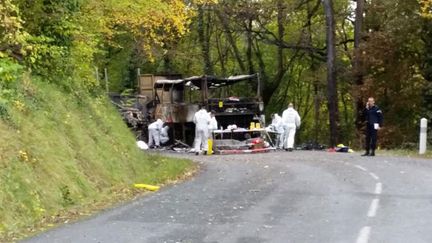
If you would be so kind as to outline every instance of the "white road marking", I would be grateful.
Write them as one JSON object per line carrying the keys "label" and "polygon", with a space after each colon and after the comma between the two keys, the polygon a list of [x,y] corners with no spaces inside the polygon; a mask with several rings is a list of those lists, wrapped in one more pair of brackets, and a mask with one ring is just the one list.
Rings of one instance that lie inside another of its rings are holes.
{"label": "white road marking", "polygon": [[375,191],[376,192],[374,193],[378,195],[382,193],[382,183],[376,183]]}
{"label": "white road marking", "polygon": [[363,171],[367,171],[367,169],[359,165],[355,165],[355,167]]}
{"label": "white road marking", "polygon": [[369,208],[368,215],[366,216],[371,217],[375,217],[376,215],[376,214],[378,207],[379,203],[379,199],[375,198],[377,199],[373,199],[371,204]]}
{"label": "white road marking", "polygon": [[[364,226],[360,231],[356,241],[356,243],[368,243],[369,241],[371,231],[371,227],[369,226]],[[380,199],[378,198],[374,198],[376,199],[373,199],[370,205],[367,216],[370,218],[372,218],[376,216],[379,205]],[[376,184],[374,193],[379,196],[382,192],[382,184],[381,182],[377,182]],[[379,181],[380,179],[375,173],[371,172],[369,172],[369,174],[374,180]],[[360,165],[355,165],[353,166],[361,170],[368,173],[368,169]],[[401,175],[405,172],[401,171]]]}
{"label": "white road marking", "polygon": [[376,180],[379,180],[379,178],[375,173],[371,172],[369,173],[371,177],[372,177]]}
{"label": "white road marking", "polygon": [[370,226],[366,226],[362,228],[357,238],[356,243],[368,243],[370,235],[371,228]]}

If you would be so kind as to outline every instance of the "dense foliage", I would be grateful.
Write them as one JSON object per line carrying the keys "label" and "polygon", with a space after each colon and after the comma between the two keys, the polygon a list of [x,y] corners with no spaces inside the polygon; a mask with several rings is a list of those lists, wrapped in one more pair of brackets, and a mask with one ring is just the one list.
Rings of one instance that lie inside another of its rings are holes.
{"label": "dense foliage", "polygon": [[[432,118],[432,84],[432,49],[432,38],[431,1],[403,0],[358,1],[338,0],[329,1],[328,7],[334,12],[335,36],[334,44],[336,57],[334,63],[335,73],[329,76],[336,79],[336,84],[329,82],[328,72],[328,35],[326,28],[328,13],[322,0],[281,0],[241,1],[224,0],[217,3],[198,6],[198,13],[192,20],[189,33],[178,41],[166,43],[153,62],[147,62],[135,53],[131,68],[140,67],[148,72],[167,72],[193,75],[205,73],[226,76],[235,74],[259,72],[265,83],[263,97],[268,115],[274,112],[282,112],[289,102],[294,102],[305,122],[300,132],[301,141],[313,140],[328,144],[330,136],[335,138],[331,141],[359,146],[363,143],[360,113],[368,96],[374,96],[385,114],[385,125],[380,134],[380,147],[414,147],[417,140],[420,117]],[[333,117],[337,131],[331,135],[329,127]],[[329,85],[337,86],[337,95],[328,91]],[[361,1],[364,5],[359,14],[357,5]],[[336,99],[337,107],[328,106]]]}
{"label": "dense foliage", "polygon": [[[7,88],[9,83],[20,78],[15,74],[29,71],[78,95],[82,92],[98,92],[100,87],[95,71],[101,79],[103,67],[108,69],[110,91],[120,91],[136,87],[136,69],[140,68],[142,73],[179,73],[184,75],[211,74],[226,76],[235,74],[259,72],[264,82],[264,99],[267,113],[281,112],[289,102],[294,102],[305,122],[299,134],[302,141],[311,140],[327,143],[330,136],[334,141],[357,145],[361,144],[361,128],[359,112],[367,96],[375,96],[385,115],[385,126],[381,133],[381,145],[388,147],[413,144],[416,140],[419,117],[432,118],[432,47],[431,1],[427,0],[356,0],[265,0],[251,1],[243,0],[197,1],[178,0],[120,1],[100,0],[50,0],[5,0],[0,3],[0,69],[1,89],[0,104],[6,102],[11,93]],[[326,32],[329,21],[333,19],[334,29]],[[329,50],[333,50],[334,60],[329,64]],[[332,46],[328,41],[333,34]]]}
{"label": "dense foliage", "polygon": [[27,68],[31,69],[33,74],[42,76],[50,81],[72,89],[83,89],[90,90],[98,85],[94,76],[95,67],[107,65],[113,54],[131,48],[136,52],[144,53],[146,57],[151,60],[154,48],[163,46],[165,42],[178,38],[186,33],[190,18],[193,14],[192,9],[188,8],[184,2],[179,0],[123,1],[68,0],[64,1],[24,0],[5,0],[0,3],[0,12],[2,20],[0,24],[0,55],[2,63],[7,58],[14,59]]}

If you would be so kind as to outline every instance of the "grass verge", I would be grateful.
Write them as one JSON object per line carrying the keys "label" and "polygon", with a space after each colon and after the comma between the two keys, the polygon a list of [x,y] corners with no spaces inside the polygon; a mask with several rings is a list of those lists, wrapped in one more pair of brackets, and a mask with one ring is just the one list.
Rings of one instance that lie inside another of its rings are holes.
{"label": "grass verge", "polygon": [[35,232],[51,227],[58,223],[68,221],[89,214],[140,194],[140,192],[132,188],[133,183],[144,183],[160,185],[176,181],[195,167],[190,160],[167,158],[156,155],[150,155],[137,149],[134,138],[106,97],[94,97],[84,94],[67,94],[52,84],[27,80],[17,87],[17,94],[6,103],[1,103],[0,122],[0,196],[0,242],[15,241]]}
{"label": "grass verge", "polygon": [[400,156],[417,158],[432,159],[432,151],[428,150],[425,154],[421,155],[420,155],[418,150],[412,150],[398,149],[395,149],[391,150],[383,150],[379,151],[380,154],[394,156]]}

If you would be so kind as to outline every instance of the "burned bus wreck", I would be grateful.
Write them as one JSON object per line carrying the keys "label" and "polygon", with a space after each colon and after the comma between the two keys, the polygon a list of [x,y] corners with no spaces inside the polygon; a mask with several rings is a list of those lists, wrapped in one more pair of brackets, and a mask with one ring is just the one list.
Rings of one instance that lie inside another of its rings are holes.
{"label": "burned bus wreck", "polygon": [[[233,76],[226,78],[220,78],[212,76],[199,76],[173,80],[165,79],[155,81],[154,85],[155,105],[155,119],[159,118],[166,122],[171,124],[173,138],[183,141],[190,145],[192,144],[194,131],[193,117],[195,113],[199,109],[200,105],[204,105],[208,111],[214,111],[219,127],[225,128],[231,125],[248,128],[251,122],[263,124],[264,120],[263,113],[264,106],[261,98],[260,89],[260,82],[258,74],[248,75]],[[244,94],[247,89],[251,89],[251,87],[256,87],[255,93],[246,97],[237,94]]]}
{"label": "burned bus wreck", "polygon": [[[180,75],[141,75],[138,84],[139,89],[137,103],[133,108],[133,112],[123,109],[123,114],[127,114],[130,117],[140,117],[140,122],[135,119],[129,119],[140,125],[138,129],[141,139],[147,141],[147,125],[157,119],[162,119],[170,128],[169,132],[171,140],[170,142],[181,141],[186,144],[192,145],[194,137],[195,127],[193,120],[194,114],[198,111],[200,106],[204,105],[208,111],[214,111],[219,127],[226,128],[231,125],[235,125],[240,128],[249,128],[251,123],[258,124],[264,127],[264,106],[261,96],[261,85],[258,73],[250,75],[242,75],[223,78],[212,76],[196,76],[182,79]],[[124,119],[129,123],[127,118]]]}

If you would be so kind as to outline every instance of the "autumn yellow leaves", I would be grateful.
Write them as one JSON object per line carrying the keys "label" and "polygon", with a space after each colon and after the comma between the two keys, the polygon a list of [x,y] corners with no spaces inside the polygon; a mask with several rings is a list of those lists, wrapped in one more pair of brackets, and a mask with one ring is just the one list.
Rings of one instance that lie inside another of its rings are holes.
{"label": "autumn yellow leaves", "polygon": [[432,0],[420,0],[421,8],[421,12],[422,16],[426,17],[427,18],[432,18]]}

